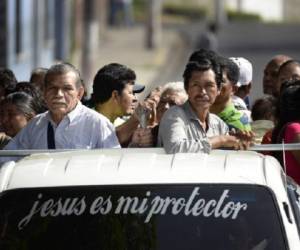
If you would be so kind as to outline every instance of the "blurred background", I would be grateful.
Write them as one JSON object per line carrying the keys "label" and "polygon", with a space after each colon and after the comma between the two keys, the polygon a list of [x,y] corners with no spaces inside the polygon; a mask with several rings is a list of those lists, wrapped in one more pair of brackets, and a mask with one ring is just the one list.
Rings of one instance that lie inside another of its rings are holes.
{"label": "blurred background", "polygon": [[202,47],[214,49],[224,56],[243,56],[252,62],[254,70],[251,99],[262,96],[262,79],[264,67],[269,60],[276,54],[286,54],[296,59],[300,59],[300,0],[294,0],[113,0],[0,0],[0,66],[12,69],[15,73],[19,81],[28,80],[32,69],[39,67],[48,67],[56,61],[66,61],[70,62],[80,69],[84,80],[90,93],[93,77],[99,68],[111,62],[119,62],[132,68],[137,73],[137,81],[147,87],[141,97],[147,95],[152,88],[170,81],[177,81],[182,80],[182,73],[188,57],[193,50]]}

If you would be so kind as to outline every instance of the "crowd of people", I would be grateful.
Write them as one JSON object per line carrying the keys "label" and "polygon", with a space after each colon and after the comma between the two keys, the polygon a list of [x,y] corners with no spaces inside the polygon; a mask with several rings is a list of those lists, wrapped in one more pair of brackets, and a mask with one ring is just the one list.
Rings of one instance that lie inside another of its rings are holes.
{"label": "crowd of people", "polygon": [[[82,149],[136,147],[163,147],[167,153],[190,152],[200,152],[209,153],[213,149],[248,149],[252,144],[283,143],[300,143],[300,62],[285,55],[275,55],[266,66],[262,80],[264,96],[249,104],[252,80],[252,63],[244,57],[224,57],[211,50],[200,49],[193,52],[190,56],[183,73],[183,81],[167,83],[150,91],[149,95],[142,101],[138,101],[136,94],[143,92],[146,86],[137,84],[135,71],[124,65],[114,63],[108,64],[98,70],[93,81],[93,92],[90,100],[86,100],[84,82],[76,68],[68,63],[57,63],[47,69],[43,68],[34,69],[28,82],[18,82],[13,72],[4,68],[0,69],[0,96],[1,102],[0,111],[0,148],[6,150],[31,149]],[[300,185],[300,150],[281,152],[271,152],[281,163],[286,162],[287,173]],[[12,159],[8,157],[1,157],[1,162]]]}

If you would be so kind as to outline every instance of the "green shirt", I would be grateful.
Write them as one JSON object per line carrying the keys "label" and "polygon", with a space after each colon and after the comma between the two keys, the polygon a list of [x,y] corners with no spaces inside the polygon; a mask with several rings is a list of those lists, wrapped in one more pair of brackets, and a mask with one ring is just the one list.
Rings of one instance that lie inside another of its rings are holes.
{"label": "green shirt", "polygon": [[233,129],[232,128],[242,131],[251,131],[251,128],[249,119],[247,115],[242,112],[238,111],[234,106],[233,104],[230,104],[221,112],[217,115],[228,125],[229,129]]}

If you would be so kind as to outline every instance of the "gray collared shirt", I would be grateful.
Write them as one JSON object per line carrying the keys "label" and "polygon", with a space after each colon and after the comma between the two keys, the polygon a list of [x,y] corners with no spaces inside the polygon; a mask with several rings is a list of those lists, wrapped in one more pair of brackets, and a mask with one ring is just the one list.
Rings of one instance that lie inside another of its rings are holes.
{"label": "gray collared shirt", "polygon": [[209,114],[207,120],[207,128],[206,132],[200,124],[200,122],[195,113],[192,109],[188,101],[181,106],[174,106],[167,111],[162,118],[159,128],[158,141],[158,146],[163,146],[167,153],[188,152],[202,152],[209,153],[211,149],[211,146],[208,139],[210,137],[228,134],[228,127],[220,118],[213,114]]}

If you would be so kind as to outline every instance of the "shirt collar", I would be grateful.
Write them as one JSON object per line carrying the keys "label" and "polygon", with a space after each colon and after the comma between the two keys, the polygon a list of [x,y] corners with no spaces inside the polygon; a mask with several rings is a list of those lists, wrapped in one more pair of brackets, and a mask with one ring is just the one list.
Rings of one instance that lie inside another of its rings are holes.
{"label": "shirt collar", "polygon": [[67,114],[68,120],[69,118],[70,123],[81,113],[82,107],[82,103],[79,101],[78,101],[76,106],[72,111]]}
{"label": "shirt collar", "polygon": [[[191,106],[189,102],[190,101],[186,101],[182,106],[182,107],[184,110],[189,120],[195,120],[199,121],[199,119],[194,111]],[[209,120],[210,113],[208,113],[208,116],[206,118],[206,123],[209,124],[209,122],[210,118]]]}
{"label": "shirt collar", "polygon": [[[63,120],[66,119],[70,122],[68,123],[72,123],[72,122],[80,113],[83,105],[82,104],[79,100],[75,108],[64,117]],[[52,125],[55,125],[55,128],[57,126],[53,121],[52,119],[49,111],[48,110],[46,116],[49,121],[50,121]]]}
{"label": "shirt collar", "polygon": [[189,102],[190,101],[186,101],[182,106],[182,107],[186,114],[188,118],[188,119],[193,120],[198,120],[198,119]]}

